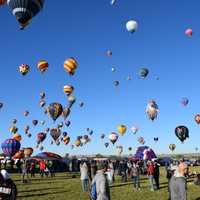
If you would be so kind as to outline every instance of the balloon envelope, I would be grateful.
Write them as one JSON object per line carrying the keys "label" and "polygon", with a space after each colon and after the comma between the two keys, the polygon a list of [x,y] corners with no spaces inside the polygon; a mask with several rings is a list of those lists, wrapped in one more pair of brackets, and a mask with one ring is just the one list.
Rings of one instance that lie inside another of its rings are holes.
{"label": "balloon envelope", "polygon": [[19,151],[21,145],[20,142],[14,139],[8,139],[4,141],[1,145],[2,150],[5,156],[12,157],[15,153]]}

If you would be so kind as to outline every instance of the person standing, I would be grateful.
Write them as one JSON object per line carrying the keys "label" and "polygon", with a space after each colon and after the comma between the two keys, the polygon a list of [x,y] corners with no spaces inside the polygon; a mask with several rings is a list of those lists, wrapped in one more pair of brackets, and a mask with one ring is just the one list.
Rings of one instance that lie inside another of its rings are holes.
{"label": "person standing", "polygon": [[159,190],[160,186],[159,185],[159,181],[160,169],[159,171],[160,164],[156,161],[154,161],[154,178],[156,186],[157,187],[155,188]]}
{"label": "person standing", "polygon": [[154,165],[152,161],[148,161],[147,164],[147,174],[149,179],[150,187],[151,191],[154,191]]}
{"label": "person standing", "polygon": [[44,171],[46,167],[46,164],[42,159],[39,164],[40,168],[40,174],[43,179],[44,176]]}
{"label": "person standing", "polygon": [[36,163],[32,162],[30,168],[31,177],[35,177],[35,164]]}
{"label": "person standing", "polygon": [[97,172],[92,182],[92,187],[95,183],[96,187],[96,188],[97,199],[95,200],[111,200],[110,195],[110,193],[108,181],[106,177],[105,173],[107,169],[107,167],[105,163],[99,163],[97,167]]}
{"label": "person standing", "polygon": [[88,169],[87,164],[84,162],[80,164],[80,170],[81,176],[82,188],[83,192],[87,192],[89,188],[89,182]]}
{"label": "person standing", "polygon": [[188,169],[187,165],[183,162],[179,164],[178,169],[178,173],[173,175],[170,181],[170,200],[187,200],[187,186],[185,174],[186,174]]}
{"label": "person standing", "polygon": [[93,180],[94,177],[97,171],[97,167],[96,162],[97,161],[93,160],[91,162],[91,179]]}
{"label": "person standing", "polygon": [[30,182],[28,165],[27,160],[23,160],[22,165],[22,182],[25,183]]}
{"label": "person standing", "polygon": [[140,172],[139,163],[137,162],[133,162],[131,169],[131,173],[133,181],[134,187],[135,189],[140,190]]}

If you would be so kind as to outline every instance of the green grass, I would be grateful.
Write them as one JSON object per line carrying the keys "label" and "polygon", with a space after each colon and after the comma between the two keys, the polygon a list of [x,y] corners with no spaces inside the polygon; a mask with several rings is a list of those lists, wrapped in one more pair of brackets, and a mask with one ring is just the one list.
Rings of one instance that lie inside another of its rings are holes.
{"label": "green grass", "polygon": [[[45,178],[41,179],[39,175],[36,175],[36,178],[32,179],[32,183],[25,184],[21,183],[20,175],[14,174],[11,176],[17,185],[18,191],[18,198],[16,199],[23,200],[49,200],[53,199],[60,200],[89,200],[88,194],[81,191],[81,186],[79,177],[72,179],[70,174],[64,173],[58,173],[55,178]],[[111,194],[112,200],[167,200],[168,196],[167,187],[167,181],[165,173],[163,168],[161,171],[161,176],[160,180],[161,184],[161,188],[159,191],[151,192],[148,186],[148,181],[145,177],[141,177],[141,191],[134,191],[131,180],[125,183],[121,183],[118,176],[116,183],[111,186]],[[193,185],[191,178],[188,183],[188,200],[197,200],[200,196],[200,187]],[[200,171],[200,167],[191,169],[193,171]]]}

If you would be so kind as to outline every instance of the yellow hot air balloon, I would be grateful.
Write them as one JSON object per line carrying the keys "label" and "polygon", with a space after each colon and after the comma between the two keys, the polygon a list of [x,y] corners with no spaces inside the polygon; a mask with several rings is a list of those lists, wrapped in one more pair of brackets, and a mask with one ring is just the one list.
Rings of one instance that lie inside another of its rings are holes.
{"label": "yellow hot air balloon", "polygon": [[81,140],[79,139],[78,138],[75,142],[75,146],[78,147],[81,145]]}
{"label": "yellow hot air balloon", "polygon": [[20,142],[22,138],[20,134],[16,133],[15,133],[12,138]]}
{"label": "yellow hot air balloon", "polygon": [[125,133],[127,129],[125,125],[119,125],[118,128],[118,132],[123,136]]}
{"label": "yellow hot air balloon", "polygon": [[17,133],[18,129],[16,126],[11,126],[9,129],[10,132],[14,134]]}
{"label": "yellow hot air balloon", "polygon": [[42,71],[42,73],[45,72],[47,70],[49,65],[47,61],[43,60],[40,60],[37,65],[37,66],[41,73]]}
{"label": "yellow hot air balloon", "polygon": [[64,93],[68,95],[71,95],[72,91],[73,93],[74,87],[70,85],[65,85],[63,89]]}
{"label": "yellow hot air balloon", "polygon": [[74,75],[76,69],[78,65],[77,61],[72,57],[70,58],[66,60],[65,60],[64,64],[64,68],[70,75]]}

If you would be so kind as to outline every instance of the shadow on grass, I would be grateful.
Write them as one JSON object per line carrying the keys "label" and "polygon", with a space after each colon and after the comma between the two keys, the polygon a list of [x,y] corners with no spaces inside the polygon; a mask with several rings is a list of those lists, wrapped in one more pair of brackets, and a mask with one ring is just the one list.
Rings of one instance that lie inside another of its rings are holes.
{"label": "shadow on grass", "polygon": [[[35,178],[30,179],[33,181],[42,181],[53,180],[51,181],[56,180],[61,180],[74,179],[72,177],[68,177],[64,176],[66,177],[56,177],[50,178],[52,177],[47,177],[41,178],[42,177]],[[23,180],[19,179],[14,179],[15,182],[20,182]]]}
{"label": "shadow on grass", "polygon": [[33,194],[21,195],[17,196],[17,199],[31,197],[36,197],[39,196],[37,197],[41,196],[50,195],[59,194],[63,193],[61,194],[66,193],[68,193],[68,191],[62,190],[63,191],[53,192],[49,192],[38,194]]}
{"label": "shadow on grass", "polygon": [[52,187],[50,188],[36,189],[29,189],[23,190],[19,190],[19,193],[28,192],[32,192],[43,191],[49,190],[53,189],[51,190],[59,189],[63,189],[63,187]]}

